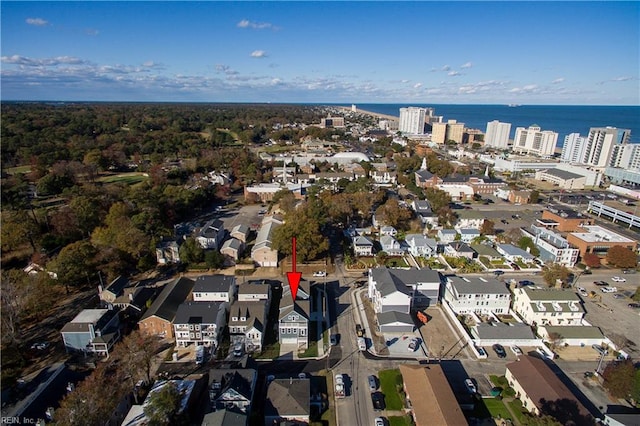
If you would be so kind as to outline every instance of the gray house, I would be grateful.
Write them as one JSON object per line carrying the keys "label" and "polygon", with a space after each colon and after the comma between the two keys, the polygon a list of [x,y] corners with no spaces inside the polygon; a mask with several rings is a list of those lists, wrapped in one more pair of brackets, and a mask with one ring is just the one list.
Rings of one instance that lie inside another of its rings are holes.
{"label": "gray house", "polygon": [[236,301],[230,306],[228,326],[231,344],[243,343],[247,352],[261,351],[266,329],[266,320],[268,305],[261,301]]}
{"label": "gray house", "polygon": [[199,231],[196,237],[196,240],[203,249],[219,249],[225,236],[224,223],[219,219],[213,219],[206,223]]}
{"label": "gray house", "polygon": [[310,420],[311,405],[310,401],[311,393],[310,379],[290,378],[272,380],[268,385],[264,409],[264,426],[283,425],[308,425]]}
{"label": "gray house", "polygon": [[214,275],[204,275],[197,277],[193,286],[193,301],[199,301],[227,302],[229,303],[233,302],[237,289],[235,276],[216,274]]}
{"label": "gray house", "polygon": [[211,369],[209,372],[209,398],[213,409],[217,411],[225,409],[243,413],[248,416],[251,412],[253,398],[257,380],[257,371],[253,369]]}
{"label": "gray house", "polygon": [[295,302],[292,301],[291,292],[290,288],[287,283],[283,287],[283,293],[280,306],[279,315],[279,342],[282,344],[296,344],[299,350],[303,350],[308,348],[308,342],[309,322],[311,319],[311,308],[310,285],[309,281],[301,280]]}
{"label": "gray house", "polygon": [[119,325],[120,327],[119,317],[117,311],[106,309],[85,309],[63,327],[61,331],[62,337],[66,351],[71,352],[77,351],[84,352],[92,352],[99,355],[108,356],[109,352],[115,343],[119,340],[120,336]]}
{"label": "gray house", "polygon": [[413,318],[408,314],[403,312],[391,311],[378,313],[377,318],[378,328],[380,332],[387,333],[411,333],[415,329]]}
{"label": "gray house", "polygon": [[226,324],[226,317],[228,306],[228,302],[198,302],[190,301],[182,304],[178,307],[173,324],[176,341],[176,346],[183,347],[193,344],[198,346],[203,345],[209,347],[217,348],[222,331]]}

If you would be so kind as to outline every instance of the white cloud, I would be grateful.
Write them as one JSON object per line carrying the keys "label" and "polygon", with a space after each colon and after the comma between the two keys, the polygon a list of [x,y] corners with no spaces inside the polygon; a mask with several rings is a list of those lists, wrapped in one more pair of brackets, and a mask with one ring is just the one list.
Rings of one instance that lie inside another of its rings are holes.
{"label": "white cloud", "polygon": [[402,82],[401,83],[405,84],[409,82],[409,81],[408,79],[404,79],[400,81]]}
{"label": "white cloud", "polygon": [[538,86],[534,84],[529,84],[531,85],[526,85],[522,87],[515,87],[509,90],[509,93],[532,93],[537,92]]}
{"label": "white cloud", "polygon": [[444,65],[441,69],[441,70],[446,72],[451,70],[451,67],[448,65]]}
{"label": "white cloud", "polygon": [[461,65],[460,69],[461,68],[463,69],[470,68],[474,65],[470,62],[466,62],[465,64]]}
{"label": "white cloud", "polygon": [[449,71],[448,74],[448,76],[458,76],[462,74],[457,71]]}
{"label": "white cloud", "polygon": [[414,84],[413,88],[416,89],[420,89],[418,88],[422,87],[423,84],[421,83],[417,83],[415,84]]}
{"label": "white cloud", "polygon": [[262,50],[256,50],[251,53],[251,57],[258,58],[262,58],[267,56],[266,52]]}
{"label": "white cloud", "polygon": [[29,25],[38,26],[45,26],[49,24],[47,20],[40,18],[28,18],[24,21]]}
{"label": "white cloud", "polygon": [[634,78],[630,76],[619,76],[621,77],[617,77],[610,80],[616,82],[629,81],[634,79]]}
{"label": "white cloud", "polygon": [[279,28],[270,23],[263,23],[253,22],[246,19],[244,19],[239,22],[238,21],[237,27],[242,28],[248,28],[261,30],[262,29],[267,29],[278,30]]}
{"label": "white cloud", "polygon": [[561,78],[554,79],[551,83],[553,84],[557,84],[561,83],[565,81],[565,79],[561,77]]}
{"label": "white cloud", "polygon": [[63,56],[48,58],[31,58],[19,55],[13,55],[11,56],[4,56],[0,57],[1,62],[9,64],[13,64],[30,67],[39,67],[56,66],[65,64],[69,65],[69,64],[73,65],[86,64],[87,62],[79,58],[67,56]]}

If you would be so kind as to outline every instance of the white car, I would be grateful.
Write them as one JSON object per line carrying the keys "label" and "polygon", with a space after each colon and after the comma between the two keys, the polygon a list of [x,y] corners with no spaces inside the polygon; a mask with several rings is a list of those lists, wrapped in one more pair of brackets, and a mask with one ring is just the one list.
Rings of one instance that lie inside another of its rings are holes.
{"label": "white car", "polygon": [[588,294],[585,288],[581,287],[577,287],[578,293],[580,296],[584,297],[588,297]]}
{"label": "white car", "polygon": [[384,421],[381,417],[376,417],[374,422],[374,426],[385,426]]}
{"label": "white car", "polygon": [[617,282],[623,283],[626,282],[626,279],[621,277],[615,276],[613,278],[612,276],[612,281]]}
{"label": "white car", "polygon": [[326,271],[317,271],[313,273],[313,277],[326,277]]}
{"label": "white car", "polygon": [[335,384],[343,385],[344,383],[344,379],[342,374],[336,374],[335,377]]}
{"label": "white car", "polygon": [[517,356],[519,356],[523,354],[522,350],[517,346],[516,345],[512,345],[510,348],[513,353]]}
{"label": "white car", "polygon": [[474,383],[473,382],[470,378],[466,378],[468,379],[465,379],[465,385],[469,393],[474,394],[478,391],[477,390]]}
{"label": "white car", "polygon": [[601,290],[604,293],[613,293],[617,292],[617,288],[615,287],[602,287]]}

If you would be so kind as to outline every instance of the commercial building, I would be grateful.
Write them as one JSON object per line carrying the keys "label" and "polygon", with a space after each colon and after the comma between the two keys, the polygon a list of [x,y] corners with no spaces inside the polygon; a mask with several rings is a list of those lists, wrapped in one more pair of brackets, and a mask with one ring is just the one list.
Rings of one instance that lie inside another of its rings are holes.
{"label": "commercial building", "polygon": [[581,257],[588,253],[595,253],[601,255],[605,255],[610,248],[616,246],[626,247],[635,252],[637,248],[637,241],[626,237],[622,235],[600,226],[593,225],[591,226],[582,226],[581,231],[569,233],[567,237],[568,242],[579,249]]}
{"label": "commercial building", "polygon": [[537,180],[550,182],[563,189],[584,189],[586,181],[586,177],[579,174],[574,173],[556,168],[552,169],[542,170],[536,171],[535,178]]}
{"label": "commercial building", "polygon": [[573,210],[555,205],[549,205],[543,212],[541,218],[536,220],[537,223],[546,228],[563,232],[572,232],[580,230],[584,226],[594,224],[594,219],[591,218]]}
{"label": "commercial building", "polygon": [[504,123],[497,120],[492,121],[487,123],[485,135],[485,145],[494,147],[502,149],[506,149],[508,146],[509,138],[511,130],[511,123]]}
{"label": "commercial building", "polygon": [[551,131],[542,131],[539,125],[533,124],[528,128],[518,127],[515,134],[513,146],[513,150],[517,152],[532,154],[543,157],[551,157],[554,153],[558,137],[558,133]]}

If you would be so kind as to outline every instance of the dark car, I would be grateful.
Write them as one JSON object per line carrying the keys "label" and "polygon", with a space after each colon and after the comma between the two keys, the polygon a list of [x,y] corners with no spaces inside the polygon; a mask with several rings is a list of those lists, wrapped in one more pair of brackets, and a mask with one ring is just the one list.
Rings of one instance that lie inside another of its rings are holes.
{"label": "dark car", "polygon": [[527,280],[522,280],[517,283],[521,286],[531,286],[535,284],[534,282]]}
{"label": "dark car", "polygon": [[493,350],[495,351],[499,358],[505,358],[506,356],[506,352],[503,346],[499,344],[494,344],[493,346]]}
{"label": "dark car", "polygon": [[504,271],[500,270],[496,270],[495,272],[494,270],[494,275],[499,276],[504,274]]}
{"label": "dark car", "polygon": [[380,392],[374,392],[372,393],[371,394],[371,398],[373,406],[375,411],[383,410],[387,407],[386,406],[384,399],[384,395]]}
{"label": "dark car", "polygon": [[608,286],[609,284],[607,282],[603,281],[594,281],[594,284],[598,286]]}
{"label": "dark car", "polygon": [[640,303],[630,303],[629,302],[628,307],[633,308],[640,308]]}

